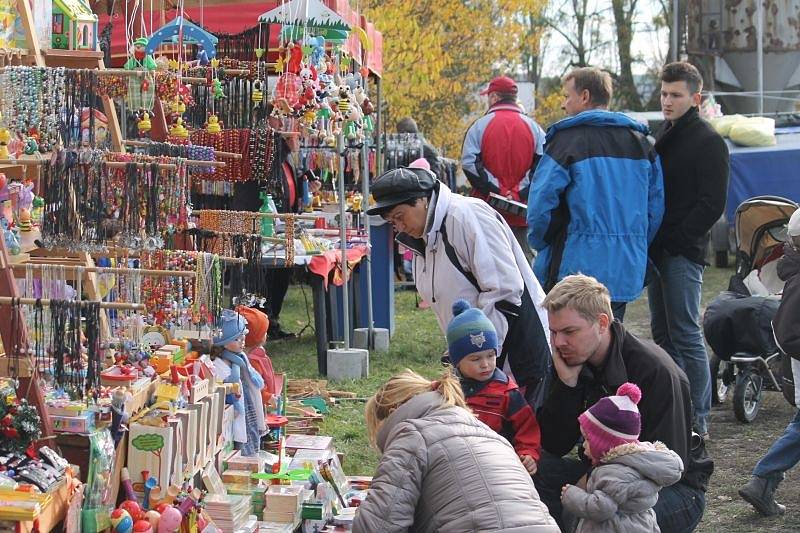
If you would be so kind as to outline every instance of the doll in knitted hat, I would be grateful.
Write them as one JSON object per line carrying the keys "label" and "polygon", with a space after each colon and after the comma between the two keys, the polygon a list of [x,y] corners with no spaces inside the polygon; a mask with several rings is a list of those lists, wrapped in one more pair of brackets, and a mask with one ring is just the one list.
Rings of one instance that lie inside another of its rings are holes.
{"label": "doll in knitted hat", "polygon": [[639,442],[641,425],[640,416],[637,406],[642,394],[638,386],[632,383],[625,383],[618,388],[616,395],[603,398],[580,415],[578,420],[584,440],[584,452],[594,465],[587,482],[586,489],[566,484],[561,491],[563,508],[580,519],[577,533],[620,531],[633,533],[660,532],[653,507],[657,503],[659,490],[680,480],[684,466],[679,456],[660,442]]}
{"label": "doll in knitted hat", "polygon": [[214,369],[216,378],[226,383],[233,384],[234,392],[226,396],[226,402],[234,406],[233,438],[235,446],[240,449],[243,456],[255,455],[260,448],[260,439],[267,431],[261,391],[264,386],[263,379],[250,363],[244,350],[245,338],[248,332],[246,319],[240,314],[231,310],[224,310],[222,316],[222,327],[220,333],[213,338],[214,352]]}
{"label": "doll in knitted hat", "polygon": [[532,476],[536,471],[540,453],[540,429],[534,413],[515,382],[496,366],[496,359],[499,354],[497,333],[492,323],[480,309],[474,308],[465,300],[457,300],[453,305],[453,318],[447,328],[448,356],[460,379],[467,404],[479,420],[504,437],[512,444],[525,468]]}
{"label": "doll in knitted hat", "polygon": [[263,403],[269,404],[273,394],[280,392],[276,390],[275,378],[273,366],[270,358],[267,354],[264,345],[266,341],[270,322],[268,316],[260,310],[243,306],[238,306],[237,311],[247,319],[248,332],[244,340],[244,350],[251,364],[263,378],[265,385],[261,392]]}

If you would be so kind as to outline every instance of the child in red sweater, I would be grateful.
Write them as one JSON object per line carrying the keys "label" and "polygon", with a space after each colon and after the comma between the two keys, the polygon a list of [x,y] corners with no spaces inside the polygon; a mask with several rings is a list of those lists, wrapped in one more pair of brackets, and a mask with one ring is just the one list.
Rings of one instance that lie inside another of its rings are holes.
{"label": "child in red sweater", "polygon": [[519,390],[517,384],[496,366],[496,359],[499,354],[497,335],[494,326],[480,309],[474,308],[465,300],[457,300],[453,305],[453,318],[448,326],[447,335],[450,361],[457,371],[467,403],[479,420],[504,437],[512,444],[525,468],[532,475],[536,472],[540,446],[540,430],[534,412]]}

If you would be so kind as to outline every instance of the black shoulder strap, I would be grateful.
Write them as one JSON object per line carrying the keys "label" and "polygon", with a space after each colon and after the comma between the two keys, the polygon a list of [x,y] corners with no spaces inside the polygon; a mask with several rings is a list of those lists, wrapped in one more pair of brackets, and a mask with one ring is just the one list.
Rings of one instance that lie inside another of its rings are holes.
{"label": "black shoulder strap", "polygon": [[474,275],[463,267],[454,248],[450,242],[447,235],[446,224],[447,217],[445,216],[442,221],[440,232],[442,238],[442,242],[445,248],[445,252],[448,258],[453,265],[475,288],[479,292],[483,292]]}

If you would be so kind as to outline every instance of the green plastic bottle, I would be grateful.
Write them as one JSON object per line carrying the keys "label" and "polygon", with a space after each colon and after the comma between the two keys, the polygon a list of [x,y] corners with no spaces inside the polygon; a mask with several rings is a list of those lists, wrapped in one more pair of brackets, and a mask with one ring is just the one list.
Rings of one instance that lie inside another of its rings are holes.
{"label": "green plastic bottle", "polygon": [[[270,217],[261,217],[261,235],[264,237],[270,237],[274,236],[274,219]],[[262,213],[274,213],[274,203],[270,194],[261,191],[260,198],[262,201],[262,205],[258,211]]]}

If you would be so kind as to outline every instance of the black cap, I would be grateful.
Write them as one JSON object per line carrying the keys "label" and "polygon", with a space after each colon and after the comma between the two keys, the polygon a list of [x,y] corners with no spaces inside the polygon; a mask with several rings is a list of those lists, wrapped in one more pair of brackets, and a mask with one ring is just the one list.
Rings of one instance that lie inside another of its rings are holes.
{"label": "black cap", "polygon": [[371,192],[376,204],[366,211],[370,215],[376,215],[386,209],[412,199],[428,196],[429,192],[434,189],[437,180],[431,172],[420,168],[404,168],[392,169],[380,176],[371,186]]}

